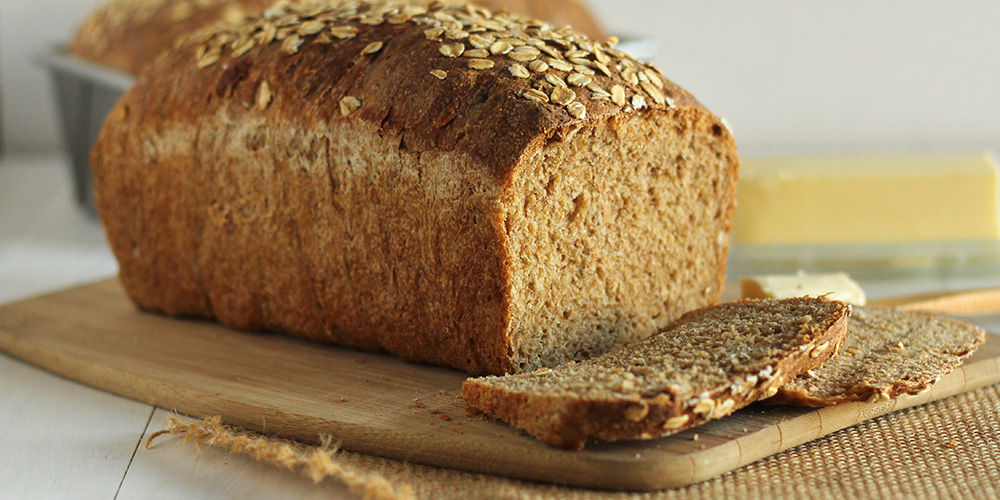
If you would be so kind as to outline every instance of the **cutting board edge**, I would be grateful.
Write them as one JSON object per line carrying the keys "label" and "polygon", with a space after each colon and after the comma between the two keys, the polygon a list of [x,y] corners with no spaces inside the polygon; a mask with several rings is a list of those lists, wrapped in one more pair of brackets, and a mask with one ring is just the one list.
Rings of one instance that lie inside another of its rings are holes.
{"label": "cutting board edge", "polygon": [[[315,417],[287,412],[281,418],[268,421],[266,415],[274,413],[271,409],[187,389],[180,390],[126,371],[117,370],[60,353],[52,353],[17,340],[16,336],[0,328],[0,351],[52,373],[106,392],[162,408],[176,414],[196,418],[207,418],[219,415],[218,407],[244,407],[246,412],[265,416],[261,422],[237,418],[224,418],[223,423],[278,437],[291,438],[308,444],[320,444],[323,433],[336,436],[344,450],[470,472],[504,476],[547,483],[612,490],[652,490],[684,484],[680,482],[649,481],[651,477],[662,477],[663,471],[684,471],[685,476],[694,477],[693,462],[686,456],[667,457],[657,461],[645,460],[626,461],[596,458],[578,452],[552,449],[553,453],[565,454],[578,460],[572,474],[559,477],[530,463],[517,464],[499,451],[468,456],[461,453],[447,454],[451,445],[445,447],[424,441],[422,437],[399,432],[385,437],[400,444],[392,449],[374,448],[366,444],[364,428],[350,424],[340,424],[339,429],[324,423],[321,430],[299,431],[290,427],[288,421],[312,421]],[[166,394],[184,393],[185,404],[177,405],[165,401],[176,399]],[[484,466],[484,460],[494,465],[505,464],[500,473]],[[615,473],[606,476],[594,475],[598,471]],[[350,432],[340,432],[347,427],[355,428]],[[607,476],[611,481],[594,481]],[[578,477],[590,479],[566,481]],[[529,436],[519,436],[534,443]]]}
{"label": "cutting board edge", "polygon": [[[970,370],[992,366],[994,372],[1000,371],[1000,359],[990,358],[962,366],[946,376],[927,393],[876,403],[852,402],[816,410],[821,420],[824,414],[854,409],[857,417],[840,425],[820,428],[815,436],[782,442],[773,450],[759,447],[756,438],[769,430],[764,429],[733,440],[728,446],[738,448],[738,456],[734,460],[731,455],[717,456],[718,447],[677,456],[673,459],[650,461],[637,460],[633,462],[588,460],[592,466],[614,471],[611,481],[593,481],[593,476],[583,474],[588,480],[576,481],[555,477],[530,465],[508,467],[500,471],[475,466],[476,462],[459,455],[446,459],[436,459],[440,454],[427,454],[398,450],[371,449],[363,444],[364,436],[359,433],[343,444],[343,449],[401,460],[415,460],[425,464],[468,471],[571,486],[628,491],[649,491],[680,487],[700,482],[863,422],[897,411],[944,399],[995,383],[996,379],[986,376],[966,377]],[[270,411],[262,407],[215,397],[205,393],[189,394],[187,400],[202,402],[180,407],[161,404],[162,393],[176,390],[133,374],[90,363],[67,356],[19,345],[14,335],[0,329],[0,349],[20,359],[75,381],[115,394],[191,417],[205,418],[217,415],[218,411],[211,411],[212,404],[244,406],[262,415]],[[311,437],[302,432],[275,432],[275,423],[268,433],[266,421],[259,425],[255,422],[228,419],[225,423],[272,435],[283,436],[314,444],[319,443],[319,432]],[[288,413],[292,420],[312,420],[309,416]],[[488,455],[480,458],[492,459],[495,466],[502,457]],[[397,437],[406,442],[409,436],[400,433]],[[144,387],[147,391],[134,391],[130,387]],[[763,450],[755,453],[745,451],[755,449]]]}
{"label": "cutting board edge", "polygon": [[[477,472],[566,485],[615,490],[645,491],[684,486],[702,481],[864,421],[898,410],[952,396],[1000,381],[1000,358],[990,357],[971,362],[945,377],[927,394],[879,403],[847,403],[856,407],[858,416],[854,421],[840,417],[838,425],[819,429],[816,434],[791,441],[781,439],[776,449],[754,453],[752,449],[766,450],[755,443],[756,439],[776,428],[780,435],[782,424],[791,425],[798,417],[733,439],[724,445],[659,460],[584,460],[580,463],[590,463],[584,470],[600,467],[606,473],[609,469],[615,472],[611,477],[585,473],[578,469],[563,477],[552,477],[552,471],[546,473],[531,465],[508,465],[503,469],[487,469],[469,466],[470,460],[457,456],[441,460],[416,457],[411,449],[405,452],[366,449],[363,445],[355,447],[353,451]],[[88,364],[86,360],[75,360],[70,356],[58,353],[45,353],[41,347],[18,341],[17,334],[5,331],[12,324],[16,330],[16,322],[0,325],[0,349],[45,369],[101,389],[150,404],[158,404],[158,398],[138,391],[116,388],[114,383],[103,383],[101,379],[138,379],[146,391],[168,393],[174,389],[163,387],[158,388],[155,381],[142,380],[140,376],[101,366],[79,366]],[[76,290],[97,287],[100,292],[116,291],[116,279],[110,279],[28,299],[26,301],[38,300]],[[159,404],[165,408],[200,417],[214,416],[220,412],[199,410],[198,404],[184,411],[174,405]],[[273,433],[274,423],[267,429],[247,421],[248,429]],[[200,393],[190,399],[204,403],[213,401],[211,395]],[[0,314],[16,308],[18,303],[0,305]],[[728,454],[721,457],[711,454],[725,445]],[[818,411],[814,414],[822,421],[823,415],[838,407]],[[217,398],[220,404],[245,404]],[[314,417],[287,413],[296,418],[309,419]],[[249,405],[263,413],[270,410]],[[997,335],[990,335],[995,343],[1000,339]],[[306,442],[316,442],[315,438],[305,438]],[[409,436],[400,432],[404,441]],[[80,374],[89,370],[91,375]],[[530,437],[520,436],[530,442]]]}

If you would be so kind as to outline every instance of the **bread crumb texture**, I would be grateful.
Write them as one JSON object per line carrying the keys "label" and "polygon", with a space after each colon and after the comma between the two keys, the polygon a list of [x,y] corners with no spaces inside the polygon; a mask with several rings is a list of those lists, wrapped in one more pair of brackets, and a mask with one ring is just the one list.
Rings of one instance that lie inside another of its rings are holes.
{"label": "bread crumb texture", "polygon": [[551,445],[581,449],[589,438],[604,440],[647,439],[666,436],[729,414],[756,400],[772,396],[783,383],[830,358],[845,338],[850,305],[818,298],[779,299],[747,300],[705,308],[688,313],[663,331],[643,341],[601,357],[526,374],[468,379],[463,386],[463,397],[470,408],[501,419]]}
{"label": "bread crumb texture", "polygon": [[175,315],[215,318],[232,327],[280,332],[392,354],[406,360],[456,367],[478,375],[523,372],[603,353],[649,336],[689,310],[717,302],[723,281],[738,165],[734,140],[717,118],[656,70],[607,44],[546,23],[477,7],[377,2],[298,2],[277,4],[257,17],[216,26],[187,37],[147,70],[111,113],[93,153],[96,199],[129,296],[144,309]]}

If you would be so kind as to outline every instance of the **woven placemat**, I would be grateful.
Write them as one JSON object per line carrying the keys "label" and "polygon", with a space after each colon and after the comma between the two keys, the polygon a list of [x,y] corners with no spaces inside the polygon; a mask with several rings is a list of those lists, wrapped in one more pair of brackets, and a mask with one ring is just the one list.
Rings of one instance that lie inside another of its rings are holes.
{"label": "woven placemat", "polygon": [[829,499],[833,500],[938,498],[943,499],[1000,499],[1000,388],[999,384],[941,401],[887,415],[838,432],[705,482],[679,489],[645,493],[619,493],[565,488],[479,474],[467,473],[353,454],[343,454],[343,458],[362,468],[378,471],[391,482],[409,484],[418,498],[437,499],[578,499],[583,500],[624,499]]}
{"label": "woven placemat", "polygon": [[[356,487],[351,490],[377,498],[396,498],[395,492],[402,491],[421,499],[449,500],[454,499],[555,499],[592,500],[783,499],[851,500],[856,499],[1000,499],[1000,383],[958,396],[877,418],[781,453],[708,481],[678,489],[639,493],[598,491],[571,488],[446,469],[346,452],[330,454],[330,463],[316,469]],[[269,457],[262,460],[282,465],[279,460]],[[266,444],[269,438],[258,437]]]}

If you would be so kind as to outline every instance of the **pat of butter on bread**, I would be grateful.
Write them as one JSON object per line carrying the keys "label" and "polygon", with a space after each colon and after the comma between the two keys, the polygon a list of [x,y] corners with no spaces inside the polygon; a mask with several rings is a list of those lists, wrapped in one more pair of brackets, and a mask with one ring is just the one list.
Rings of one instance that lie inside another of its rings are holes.
{"label": "pat of butter on bread", "polygon": [[845,273],[815,274],[801,273],[786,275],[767,275],[745,278],[741,280],[741,294],[743,298],[766,299],[780,299],[807,296],[817,297],[824,296],[830,299],[843,301],[854,305],[863,306],[866,302],[866,296],[861,287]]}

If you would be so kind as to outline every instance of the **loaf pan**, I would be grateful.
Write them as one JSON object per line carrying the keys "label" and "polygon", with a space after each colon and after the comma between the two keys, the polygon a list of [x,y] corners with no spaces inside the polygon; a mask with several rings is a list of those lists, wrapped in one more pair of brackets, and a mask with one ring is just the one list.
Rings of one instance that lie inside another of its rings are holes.
{"label": "loaf pan", "polygon": [[54,87],[63,137],[70,161],[75,197],[78,204],[88,214],[96,216],[89,156],[106,116],[118,99],[131,85],[134,78],[130,75],[90,63],[66,54],[62,47],[56,46],[41,56],[41,62],[50,73]]}

